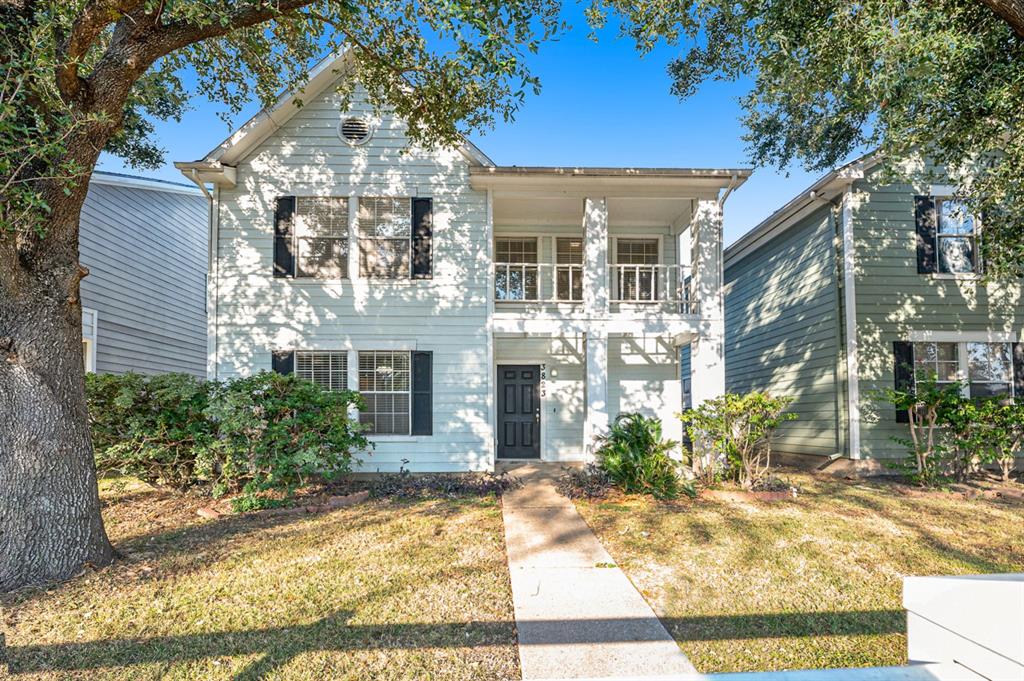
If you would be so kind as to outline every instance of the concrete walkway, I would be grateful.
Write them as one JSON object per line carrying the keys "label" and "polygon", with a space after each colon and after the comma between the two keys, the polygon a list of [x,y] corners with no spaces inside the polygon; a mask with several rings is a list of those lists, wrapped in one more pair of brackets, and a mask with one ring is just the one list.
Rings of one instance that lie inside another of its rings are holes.
{"label": "concrete walkway", "polygon": [[528,464],[509,471],[524,481],[524,487],[503,494],[503,518],[523,679],[691,679],[700,677],[644,599],[618,567],[568,500],[556,492],[554,478],[561,470],[553,464]]}

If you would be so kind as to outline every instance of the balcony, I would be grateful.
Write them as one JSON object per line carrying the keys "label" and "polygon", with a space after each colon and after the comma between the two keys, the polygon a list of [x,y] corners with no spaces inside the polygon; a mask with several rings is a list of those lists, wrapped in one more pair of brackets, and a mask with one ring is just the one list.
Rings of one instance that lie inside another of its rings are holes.
{"label": "balcony", "polygon": [[[532,263],[514,263],[498,262],[493,265],[495,306],[498,311],[530,311],[555,309],[571,313],[582,309],[584,297],[584,266],[579,264]],[[607,268],[610,313],[667,314],[696,315],[698,311],[690,267],[676,264],[609,264]]]}

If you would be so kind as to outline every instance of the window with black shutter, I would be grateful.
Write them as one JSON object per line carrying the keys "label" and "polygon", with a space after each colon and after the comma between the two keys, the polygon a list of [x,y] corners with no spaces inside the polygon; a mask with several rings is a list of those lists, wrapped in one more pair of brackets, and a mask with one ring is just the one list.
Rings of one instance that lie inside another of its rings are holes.
{"label": "window with black shutter", "polygon": [[[913,343],[896,340],[893,344],[895,387],[897,391],[909,392],[914,390],[914,362]],[[899,409],[895,413],[897,423],[909,423],[909,415],[907,411]]]}
{"label": "window with black shutter", "polygon": [[414,198],[412,202],[412,279],[432,279],[432,198]]}
{"label": "window with black shutter", "polygon": [[417,351],[412,353],[412,435],[432,435],[432,352],[426,351]]}
{"label": "window with black shutter", "polygon": [[274,256],[273,277],[293,277],[295,273],[294,240],[294,218],[296,201],[294,195],[276,198],[274,217]]}
{"label": "window with black shutter", "polygon": [[276,373],[286,375],[293,373],[294,369],[294,360],[295,352],[286,350],[280,350],[272,352],[272,370]]}

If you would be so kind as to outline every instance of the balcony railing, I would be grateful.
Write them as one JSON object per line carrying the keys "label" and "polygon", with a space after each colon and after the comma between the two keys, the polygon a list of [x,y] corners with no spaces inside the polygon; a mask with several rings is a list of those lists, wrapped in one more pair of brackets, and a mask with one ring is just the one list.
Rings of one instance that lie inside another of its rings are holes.
{"label": "balcony railing", "polygon": [[499,303],[534,303],[539,302],[562,303],[582,303],[583,265],[540,263],[495,263],[495,301]]}
{"label": "balcony railing", "polygon": [[[696,313],[697,303],[693,290],[689,267],[675,264],[607,264],[609,301],[615,311],[634,306],[660,306],[661,310],[689,314]],[[573,304],[583,303],[583,265],[541,263],[494,263],[495,303],[500,304],[520,303]]]}

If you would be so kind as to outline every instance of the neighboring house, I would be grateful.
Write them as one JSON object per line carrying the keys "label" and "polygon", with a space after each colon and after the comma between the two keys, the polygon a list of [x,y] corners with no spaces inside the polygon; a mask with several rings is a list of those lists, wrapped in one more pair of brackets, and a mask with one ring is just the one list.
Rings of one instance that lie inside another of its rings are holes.
{"label": "neighboring house", "polygon": [[797,398],[792,408],[799,418],[782,426],[773,441],[773,450],[793,455],[837,456],[866,462],[868,468],[879,468],[879,460],[904,456],[907,450],[892,438],[907,438],[906,415],[878,398],[880,389],[913,386],[916,376],[936,373],[941,381],[961,381],[968,396],[1024,394],[1024,301],[1021,283],[986,283],[979,279],[978,239],[984,234],[979,220],[971,218],[952,197],[955,187],[927,183],[888,185],[870,156],[831,172],[725,250],[726,370],[728,391],[767,390]]}
{"label": "neighboring house", "polygon": [[81,282],[84,360],[87,371],[114,373],[133,371],[147,374],[181,372],[206,376],[206,288],[208,224],[208,200],[193,186],[97,171],[92,175],[80,222],[80,261],[90,272]]}
{"label": "neighboring house", "polygon": [[359,415],[376,445],[364,469],[431,471],[490,470],[498,459],[581,460],[618,413],[636,410],[663,418],[667,435],[678,437],[681,426],[674,416],[681,404],[678,353],[679,344],[693,344],[695,401],[723,391],[721,272],[722,198],[749,175],[748,170],[498,167],[468,141],[461,149],[432,151],[409,147],[403,123],[390,115],[375,115],[358,90],[344,113],[334,84],[344,75],[346,57],[327,59],[313,70],[298,102],[295,92],[284,96],[200,161],[176,164],[188,178],[213,186],[209,375],[222,378],[268,370],[297,373],[328,388],[360,390],[368,405]]}

